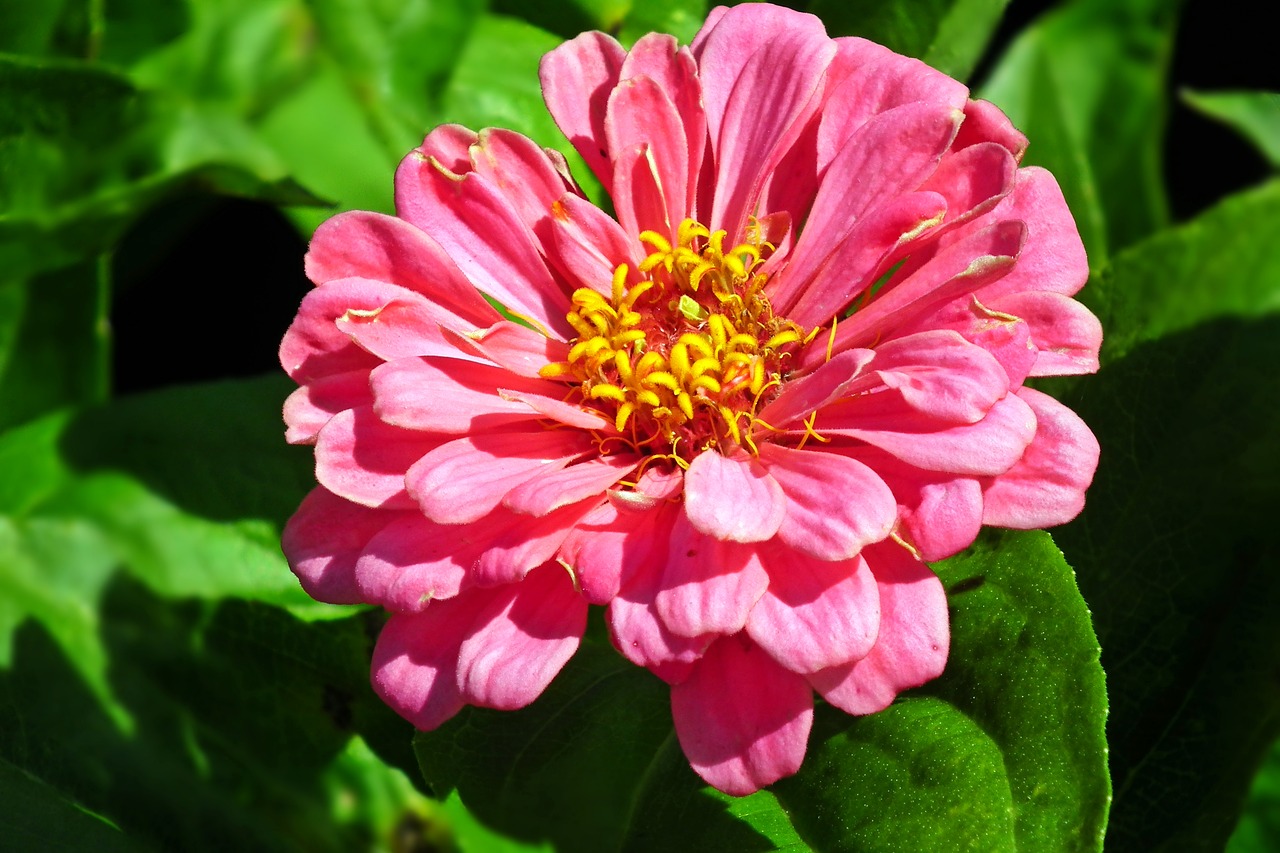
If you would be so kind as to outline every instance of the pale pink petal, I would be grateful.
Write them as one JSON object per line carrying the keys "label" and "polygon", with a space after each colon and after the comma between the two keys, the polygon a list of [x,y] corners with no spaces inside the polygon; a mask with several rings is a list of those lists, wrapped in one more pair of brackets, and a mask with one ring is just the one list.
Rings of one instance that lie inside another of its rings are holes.
{"label": "pale pink petal", "polygon": [[856,555],[861,548],[889,536],[896,518],[896,505],[892,492],[874,472],[858,461],[835,453],[794,449],[767,444],[760,447],[760,458],[787,498],[786,515],[778,531],[778,538],[791,547],[821,560],[846,560]]}
{"label": "pale pink petal", "polygon": [[786,512],[786,500],[781,488],[759,461],[741,452],[729,458],[714,450],[707,450],[698,455],[690,465],[685,477],[685,507],[688,518],[696,529],[718,539],[736,542],[756,542],[770,539],[776,534]]}
{"label": "pale pink petal", "polygon": [[797,771],[803,760],[812,723],[812,693],[804,678],[784,669],[744,636],[720,639],[707,652],[687,679],[672,687],[671,700],[676,733],[682,748],[696,773],[713,786],[733,796],[744,796]]}
{"label": "pale pink petal", "polygon": [[1098,354],[1102,341],[1101,323],[1086,307],[1065,295],[1048,292],[1026,291],[997,298],[991,309],[1021,318],[1029,325],[1031,339],[1037,351],[1035,361],[1029,372],[1033,376],[1089,374],[1099,370]]}
{"label": "pale pink petal", "polygon": [[563,341],[551,339],[528,327],[509,321],[500,321],[487,328],[473,331],[462,335],[444,329],[444,337],[463,353],[472,353],[507,370],[518,376],[537,379],[540,370],[548,364],[567,360],[568,348]]}
{"label": "pale pink petal", "polygon": [[444,444],[418,460],[404,475],[408,490],[428,517],[440,523],[457,524],[476,521],[497,507],[507,492],[542,473],[558,470],[578,458],[594,451],[590,436],[571,430],[549,430],[536,427],[526,431],[481,434],[461,437]]}
{"label": "pale pink petal", "polygon": [[513,710],[527,705],[539,696],[577,650],[586,625],[587,604],[576,592],[569,574],[561,566],[550,564],[531,572],[521,583],[497,588],[477,615],[472,629],[459,647],[457,663],[457,682],[460,694],[468,704],[503,710]]}
{"label": "pale pink petal", "polygon": [[604,129],[607,99],[617,83],[626,52],[615,39],[600,32],[587,32],[561,45],[544,56],[539,67],[543,94],[549,111],[561,130],[604,186],[606,193],[611,191],[612,172]]}
{"label": "pale pink petal", "polygon": [[841,406],[833,406],[824,411],[819,427],[819,432],[856,438],[884,450],[908,464],[924,469],[976,476],[1002,475],[1016,464],[1036,433],[1036,416],[1032,409],[1016,395],[1010,394],[996,403],[982,420],[976,423],[931,430],[911,431],[920,427],[920,423],[903,422],[895,426],[892,417],[879,424],[860,416],[855,405],[849,405],[846,411],[839,411]]}
{"label": "pale pink petal", "polygon": [[536,477],[511,490],[503,499],[503,504],[516,512],[540,516],[566,505],[603,493],[635,468],[641,458],[631,454],[591,458],[565,468]]}
{"label": "pale pink petal", "polygon": [[315,452],[317,480],[333,493],[359,504],[392,509],[410,509],[415,504],[405,491],[405,474],[413,464],[440,445],[446,437],[398,428],[384,423],[377,418],[370,406],[337,413],[318,433]]}
{"label": "pale pink petal", "polygon": [[496,318],[496,313],[458,269],[455,263],[433,239],[403,219],[366,211],[351,211],[338,214],[320,225],[312,238],[305,263],[308,277],[319,284],[338,279],[359,278],[385,282],[407,288],[427,297],[432,303],[441,322],[452,328],[462,329],[488,325]]}
{"label": "pale pink petal", "polygon": [[515,210],[512,201],[487,178],[476,172],[457,175],[430,157],[414,151],[403,160],[396,174],[397,214],[433,236],[477,288],[498,301],[510,311],[524,317],[561,338],[573,334],[564,317],[569,307],[569,297],[548,269],[534,235]]}
{"label": "pale pink petal", "polygon": [[876,581],[862,556],[836,563],[820,560],[786,548],[774,547],[765,551],[765,564],[770,576],[769,588],[752,609],[745,628],[748,635],[779,664],[793,672],[806,674],[861,658],[873,647],[879,630],[880,606]]}
{"label": "pale pink petal", "polygon": [[356,580],[355,567],[357,559],[369,541],[386,526],[401,517],[401,513],[369,509],[338,497],[318,486],[311,491],[285,526],[281,535],[281,548],[304,589],[310,596],[320,601],[336,604],[352,604],[367,601]]}
{"label": "pale pink petal", "polygon": [[1037,359],[1037,349],[1032,340],[1030,327],[1027,321],[1006,312],[988,308],[971,295],[967,298],[959,298],[941,307],[937,312],[921,318],[898,329],[896,335],[905,336],[924,331],[950,329],[991,354],[1004,369],[1010,387],[1018,387],[1029,374]]}
{"label": "pale pink petal", "polygon": [[286,441],[292,444],[314,443],[318,431],[337,413],[344,410],[372,405],[373,400],[369,382],[369,371],[360,369],[319,378],[295,390],[286,400],[283,407],[283,416],[286,426]]}
{"label": "pale pink petal", "polygon": [[949,649],[949,622],[946,595],[941,583],[929,568],[894,543],[886,542],[864,552],[878,585],[881,613],[879,634],[872,650],[860,660],[825,670],[809,677],[812,685],[830,703],[851,714],[869,714],[886,708],[902,690],[921,685],[943,673]]}
{"label": "pale pink petal", "polygon": [[1037,422],[1035,437],[1018,463],[984,489],[983,523],[996,526],[1029,529],[1047,527],[1065,523],[1078,515],[1084,505],[1084,495],[1093,478],[1099,458],[1099,444],[1087,425],[1074,412],[1049,396],[1029,388],[1021,388],[1016,395],[1034,411]]}
{"label": "pale pink petal", "polygon": [[526,391],[558,393],[560,386],[546,381],[518,377],[502,368],[452,359],[432,358],[404,358],[384,364],[371,373],[370,382],[375,398],[374,409],[383,421],[402,428],[438,432],[456,435],[538,418],[538,414],[519,402],[502,399],[497,388],[513,386]]}
{"label": "pale pink petal", "polygon": [[668,629],[679,635],[692,638],[708,634],[731,634],[743,629],[750,610],[767,588],[768,578],[755,547],[717,539],[696,530],[684,514],[673,524],[669,549],[660,587],[653,598],[656,612]]}

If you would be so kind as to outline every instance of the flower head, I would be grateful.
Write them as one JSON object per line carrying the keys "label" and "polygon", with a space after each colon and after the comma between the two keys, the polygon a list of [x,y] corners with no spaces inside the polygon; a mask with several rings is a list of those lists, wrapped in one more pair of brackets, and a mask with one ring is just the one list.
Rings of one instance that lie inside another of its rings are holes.
{"label": "flower head", "polygon": [[1099,453],[1091,432],[1069,409],[1023,384],[1028,377],[1094,371],[1102,332],[1094,316],[1071,298],[1087,277],[1084,248],[1053,177],[1017,164],[1027,143],[998,110],[941,73],[861,39],[830,39],[816,17],[755,3],[713,13],[689,48],[654,33],[627,51],[603,33],[585,33],[544,57],[541,79],[550,112],[612,198],[615,219],[584,198],[560,156],[511,131],[437,127],[396,172],[396,217],[360,212],[337,215],[317,231],[306,262],[315,284],[281,346],[282,364],[301,386],[284,407],[290,440],[315,443],[318,486],[286,528],[284,548],[308,592],[326,601],[378,603],[393,613],[375,649],[373,684],[386,701],[421,728],[436,727],[465,704],[511,709],[532,702],[578,646],[588,602],[605,605],[617,650],[670,683],[675,730],[694,769],[718,789],[743,795],[797,770],[805,753],[815,691],[850,714],[870,713],[942,672],[949,646],[946,594],[926,564],[970,545],[982,524],[1027,528],[1059,524],[1078,514]]}

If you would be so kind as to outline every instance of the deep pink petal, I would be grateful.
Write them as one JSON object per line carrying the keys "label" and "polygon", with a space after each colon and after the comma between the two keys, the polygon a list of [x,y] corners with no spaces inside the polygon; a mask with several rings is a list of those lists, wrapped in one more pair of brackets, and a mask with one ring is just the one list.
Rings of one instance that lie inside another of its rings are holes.
{"label": "deep pink petal", "polygon": [[456,714],[465,704],[456,682],[458,649],[475,620],[477,597],[486,593],[478,593],[470,597],[435,602],[422,613],[393,614],[383,628],[373,652],[371,679],[374,690],[393,710],[422,730],[434,729]]}
{"label": "deep pink petal", "polygon": [[500,386],[545,394],[558,394],[560,386],[546,381],[515,376],[503,368],[446,358],[406,358],[387,363],[372,372],[370,380],[375,398],[374,409],[384,422],[408,429],[431,431],[457,435],[537,418],[538,414],[522,403],[505,399],[497,393]]}
{"label": "deep pink petal", "polygon": [[766,444],[760,447],[760,459],[783,490],[787,501],[786,516],[778,531],[778,538],[791,547],[820,560],[847,560],[868,544],[879,541],[889,535],[896,519],[896,504],[892,492],[876,474],[860,462],[837,454],[787,448],[779,445]]}
{"label": "deep pink petal", "polygon": [[620,264],[627,264],[633,281],[639,281],[636,272],[639,263],[637,234],[627,235],[615,220],[589,202],[576,196],[566,195],[553,209],[550,258],[567,278],[579,286],[593,289],[605,295],[610,295],[614,272]]}
{"label": "deep pink petal", "polygon": [[957,150],[990,141],[998,143],[1009,151],[1019,162],[1028,145],[1028,139],[1010,123],[1008,118],[1000,109],[990,102],[981,100],[971,100],[964,105],[965,119],[953,147]]}
{"label": "deep pink petal", "polygon": [[403,160],[396,174],[397,214],[433,236],[479,290],[491,296],[508,309],[562,338],[573,334],[564,317],[569,307],[569,297],[547,268],[535,236],[507,196],[483,175],[472,171],[461,176],[445,169],[434,159],[415,150]]}
{"label": "deep pink petal", "polygon": [[920,189],[938,192],[946,198],[948,207],[947,224],[952,225],[977,216],[992,208],[1014,188],[1017,162],[1009,151],[996,143],[980,143],[948,154],[942,161],[937,170]]}
{"label": "deep pink petal", "polygon": [[320,486],[311,491],[285,526],[281,535],[281,548],[306,592],[319,601],[337,604],[361,603],[367,600],[356,579],[355,570],[356,561],[370,539],[374,538],[385,526],[399,518],[401,513],[370,509],[339,498]]}
{"label": "deep pink petal", "polygon": [[568,348],[564,342],[552,339],[528,327],[509,321],[500,321],[487,328],[476,330],[462,335],[444,329],[444,337],[462,352],[476,355],[505,369],[518,376],[537,379],[540,370],[548,364],[567,360]]}
{"label": "deep pink petal", "polygon": [[463,589],[473,560],[487,544],[487,538],[478,542],[474,531],[467,525],[438,525],[416,512],[405,512],[369,541],[355,564],[355,576],[366,601],[397,612],[412,612],[421,610],[434,600],[452,598]]}
{"label": "deep pink petal", "polygon": [[740,636],[721,639],[711,647],[687,679],[671,688],[672,711],[678,739],[695,772],[715,788],[735,796],[744,796],[797,771],[803,760],[812,723],[812,693],[804,678],[782,668],[747,638]]}
{"label": "deep pink petal", "polygon": [[285,334],[279,350],[280,363],[288,375],[300,385],[329,375],[357,370],[370,370],[380,363],[380,359],[356,345],[349,336],[338,328],[336,321],[349,311],[371,311],[379,309],[398,297],[416,295],[400,287],[362,279],[346,279],[328,283],[312,290],[303,298],[297,314]]}
{"label": "deep pink petal", "polygon": [[1036,434],[1021,460],[984,490],[983,522],[990,525],[1023,529],[1033,529],[1063,524],[1078,515],[1084,505],[1084,496],[1096,470],[1099,457],[1099,444],[1088,426],[1071,410],[1047,395],[1029,388],[1021,388],[1016,395],[1034,411],[1037,422]]}
{"label": "deep pink petal", "polygon": [[604,129],[607,99],[617,83],[626,52],[615,39],[600,32],[587,32],[561,45],[544,56],[539,68],[543,94],[549,111],[561,130],[604,186],[606,193],[611,191],[612,172]]}
{"label": "deep pink petal", "polygon": [[792,672],[806,674],[861,658],[873,647],[879,630],[880,606],[876,581],[862,556],[836,563],[820,560],[789,549],[775,547],[765,552],[765,564],[770,576],[769,588],[752,609],[745,630],[775,661]]}
{"label": "deep pink petal", "polygon": [[474,172],[482,175],[508,199],[512,209],[526,226],[537,235],[540,225],[550,216],[552,206],[571,188],[544,149],[529,138],[513,131],[496,128],[488,128],[480,131],[476,144],[469,149]]}
{"label": "deep pink petal", "polygon": [[413,464],[440,445],[445,437],[398,428],[381,422],[369,406],[337,413],[318,433],[315,452],[317,480],[333,493],[365,506],[407,510],[415,505],[405,490],[405,475]]}
{"label": "deep pink petal", "polygon": [[642,76],[621,81],[610,96],[605,127],[610,149],[614,154],[614,191],[612,195],[618,220],[625,232],[634,234],[651,229],[671,240],[688,209],[689,147],[681,117],[665,91],[651,78]]}
{"label": "deep pink petal", "polygon": [[785,384],[779,395],[760,412],[759,419],[775,427],[782,427],[807,418],[811,413],[842,396],[853,383],[857,382],[867,366],[874,359],[874,351],[865,349],[854,349],[837,354],[808,375],[799,377]]}
{"label": "deep pink petal", "polygon": [[1098,354],[1102,341],[1102,328],[1098,319],[1086,307],[1067,296],[1057,293],[1029,291],[1007,295],[995,300],[992,309],[1020,318],[1028,324],[1037,355],[1029,373],[1034,376],[1089,374],[1099,370]]}
{"label": "deep pink petal", "polygon": [[433,239],[403,219],[365,211],[351,211],[338,214],[320,225],[313,236],[305,262],[308,276],[318,284],[345,278],[361,278],[394,284],[417,292],[430,300],[440,321],[451,328],[462,329],[488,325],[496,318],[496,313],[458,269],[455,263]]}
{"label": "deep pink petal", "polygon": [[559,469],[594,450],[590,436],[574,430],[550,430],[534,427],[524,431],[470,435],[449,441],[418,460],[408,471],[405,478],[408,490],[428,517],[440,523],[453,524],[473,522],[492,511],[509,491],[542,473]]}
{"label": "deep pink petal", "polygon": [[905,337],[919,332],[949,329],[991,354],[1000,364],[1008,378],[1009,387],[1018,387],[1030,373],[1037,360],[1037,349],[1032,340],[1030,324],[1019,317],[984,305],[973,295],[966,298],[959,298],[947,303],[934,313],[924,316],[898,329],[897,335]]}
{"label": "deep pink petal", "polygon": [[373,399],[369,381],[369,371],[360,369],[326,376],[312,381],[293,392],[286,400],[283,407],[283,416],[286,426],[286,440],[292,444],[314,443],[317,433],[335,414],[344,410],[372,405]]}
{"label": "deep pink petal", "polygon": [[949,649],[949,619],[945,592],[939,579],[923,564],[898,545],[887,541],[864,552],[878,585],[881,613],[879,634],[872,650],[862,659],[817,673],[810,677],[811,684],[832,704],[851,714],[869,714],[886,708],[902,690],[921,685],[943,673]]}
{"label": "deep pink petal", "polygon": [[737,542],[758,542],[772,538],[777,532],[786,512],[786,499],[781,488],[759,461],[743,453],[728,457],[714,450],[707,450],[698,455],[690,465],[685,477],[685,507],[687,516],[694,527],[703,533],[721,540]]}
{"label": "deep pink petal", "polygon": [[503,500],[504,505],[516,512],[540,516],[566,505],[594,496],[600,495],[633,470],[640,461],[638,456],[627,454],[591,458],[557,471],[549,472],[526,482],[507,493]]}
{"label": "deep pink petal", "polygon": [[459,647],[457,679],[460,694],[469,704],[503,710],[513,710],[527,705],[539,696],[577,650],[586,625],[587,604],[576,591],[569,573],[556,564],[548,564],[529,573],[521,583],[498,588],[476,616],[474,627]]}
{"label": "deep pink petal", "polygon": [[708,634],[732,634],[743,629],[750,610],[767,588],[768,578],[755,547],[721,540],[697,531],[684,514],[673,523],[668,553],[660,587],[654,597],[656,612],[668,629],[679,635],[692,638]]}

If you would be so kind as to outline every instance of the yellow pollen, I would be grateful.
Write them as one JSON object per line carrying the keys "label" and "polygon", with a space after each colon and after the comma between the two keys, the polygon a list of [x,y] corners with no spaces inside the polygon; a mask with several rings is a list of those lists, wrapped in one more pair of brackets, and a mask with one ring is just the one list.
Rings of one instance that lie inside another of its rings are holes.
{"label": "yellow pollen", "polygon": [[[667,458],[682,466],[709,447],[728,452],[734,444],[756,454],[755,430],[773,430],[755,415],[778,392],[794,355],[813,335],[785,318],[775,317],[764,291],[768,276],[759,271],[775,248],[760,238],[760,228],[752,221],[747,230],[747,242],[726,247],[728,236],[687,218],[678,226],[675,245],[658,232],[642,231],[638,240],[650,250],[634,271],[625,263],[615,268],[607,295],[585,287],[574,292],[567,320],[578,336],[570,344],[566,361],[545,365],[540,376],[573,382],[587,403],[608,416],[619,432],[629,431],[624,443],[654,458]],[[820,439],[808,424],[805,437]]]}

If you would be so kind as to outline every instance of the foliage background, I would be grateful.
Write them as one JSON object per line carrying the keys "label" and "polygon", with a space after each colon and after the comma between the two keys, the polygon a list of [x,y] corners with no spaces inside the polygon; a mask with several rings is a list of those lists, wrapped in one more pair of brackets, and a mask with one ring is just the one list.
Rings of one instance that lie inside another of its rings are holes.
{"label": "foliage background", "polygon": [[1108,334],[1100,376],[1046,386],[1078,409],[1103,441],[1103,464],[1082,518],[1048,535],[992,535],[938,569],[951,592],[956,651],[946,676],[870,719],[820,712],[804,771],[769,791],[737,801],[703,788],[679,757],[661,685],[613,654],[595,624],[580,655],[539,703],[516,715],[467,711],[437,733],[417,736],[370,694],[366,669],[380,614],[313,604],[301,593],[278,552],[278,530],[311,484],[309,452],[283,446],[278,406],[289,390],[273,351],[307,286],[300,261],[311,228],[340,208],[390,209],[393,166],[435,123],[510,126],[565,148],[541,105],[535,70],[540,54],[586,28],[608,29],[626,42],[653,28],[690,38],[707,7],[693,0],[367,0],[0,0],[0,839],[12,850],[598,850],[1099,849],[1138,850],[1280,849],[1280,749],[1267,753],[1280,724],[1280,584],[1272,526],[1280,489],[1280,321],[1280,100],[1269,34],[1238,0],[872,0],[794,4],[822,15],[833,35],[861,34],[931,62],[1000,104],[1032,138],[1027,160],[1049,166],[1061,180],[1088,246],[1094,277],[1082,298],[1101,316]]}

